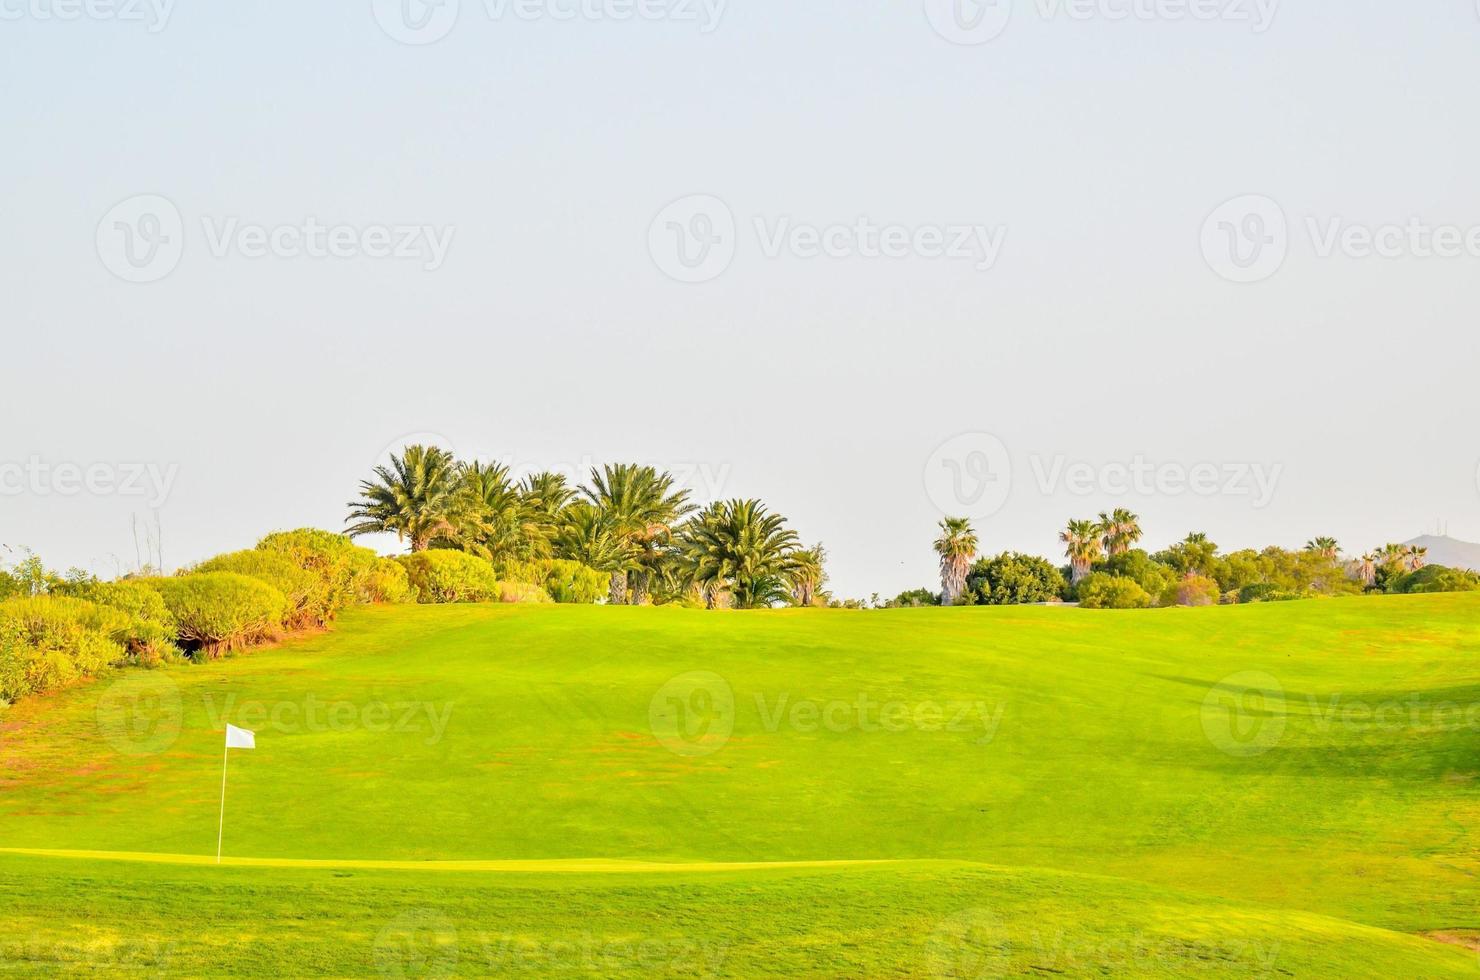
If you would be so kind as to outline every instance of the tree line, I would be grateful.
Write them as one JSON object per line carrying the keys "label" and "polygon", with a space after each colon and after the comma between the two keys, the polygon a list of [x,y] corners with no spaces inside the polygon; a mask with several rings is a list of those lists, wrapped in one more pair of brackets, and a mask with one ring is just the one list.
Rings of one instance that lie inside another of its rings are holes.
{"label": "tree line", "polygon": [[562,473],[540,472],[516,481],[503,464],[459,460],[442,448],[416,445],[405,448],[361,483],[359,499],[350,502],[347,532],[351,537],[389,532],[408,544],[413,554],[435,550],[457,550],[485,559],[495,566],[554,559],[574,562],[607,575],[609,604],[688,603],[714,609],[826,604],[823,546],[805,547],[784,518],[754,499],[724,500],[699,507],[669,473],[647,465],[615,464],[592,469],[587,482],[573,487]]}
{"label": "tree line", "polygon": [[1224,555],[1205,533],[1196,532],[1154,555],[1136,547],[1144,535],[1139,516],[1124,508],[1099,514],[1098,519],[1074,519],[1058,534],[1067,564],[1057,567],[1043,558],[1009,552],[993,558],[978,558],[979,539],[968,518],[945,518],[933,547],[940,561],[940,591],[921,589],[903,593],[885,605],[935,605],[1076,602],[1091,608],[1144,608],[1154,606],[1276,601],[1370,592],[1397,594],[1480,590],[1480,573],[1428,564],[1424,546],[1389,544],[1348,559],[1333,536],[1314,537],[1298,552],[1276,547],[1240,550]]}

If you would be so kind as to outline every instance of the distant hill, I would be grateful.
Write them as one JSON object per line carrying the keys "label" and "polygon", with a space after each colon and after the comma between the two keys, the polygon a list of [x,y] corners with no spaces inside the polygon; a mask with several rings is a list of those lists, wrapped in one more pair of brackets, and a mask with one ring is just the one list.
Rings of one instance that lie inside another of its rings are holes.
{"label": "distant hill", "polygon": [[1480,571],[1480,544],[1471,543],[1445,536],[1425,535],[1403,543],[1407,545],[1415,545],[1428,548],[1426,559],[1428,564],[1470,569]]}

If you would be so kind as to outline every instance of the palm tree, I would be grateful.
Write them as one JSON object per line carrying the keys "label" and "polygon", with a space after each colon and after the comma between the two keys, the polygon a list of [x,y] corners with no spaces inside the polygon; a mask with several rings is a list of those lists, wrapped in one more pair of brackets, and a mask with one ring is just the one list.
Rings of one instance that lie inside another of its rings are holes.
{"label": "palm tree", "polygon": [[1362,555],[1357,565],[1358,576],[1365,586],[1369,588],[1375,585],[1377,565],[1381,557],[1375,550]]}
{"label": "palm tree", "polygon": [[968,518],[948,518],[940,522],[941,535],[934,543],[933,548],[940,557],[940,570],[942,586],[941,605],[953,605],[965,589],[967,575],[978,548],[978,539]]}
{"label": "palm tree", "polygon": [[1077,584],[1089,575],[1093,563],[1101,555],[1101,540],[1102,530],[1100,525],[1091,520],[1071,520],[1064,531],[1060,532],[1059,538],[1066,546],[1065,554],[1070,560],[1072,571],[1070,584]]}
{"label": "palm tree", "polygon": [[635,566],[631,549],[617,534],[608,516],[587,502],[577,502],[563,509],[561,523],[555,534],[553,543],[556,553],[561,557],[582,563],[596,570],[625,576],[626,572]]}
{"label": "palm tree", "polygon": [[457,531],[449,539],[458,547],[496,562],[509,559],[524,559],[543,556],[548,550],[545,540],[526,508],[520,491],[509,481],[509,468],[501,464],[473,462],[459,466],[458,504],[452,521]]}
{"label": "palm tree", "polygon": [[526,519],[544,540],[544,546],[538,550],[548,553],[561,526],[563,514],[576,495],[563,474],[552,472],[542,472],[528,476],[518,484],[518,488]]}
{"label": "palm tree", "polygon": [[687,577],[702,593],[709,608],[719,606],[722,596],[728,593],[735,608],[748,609],[772,605],[785,598],[785,583],[799,548],[797,535],[779,514],[770,513],[758,500],[736,500],[716,502],[681,527],[677,541]]}
{"label": "palm tree", "polygon": [[405,448],[399,456],[392,456],[389,466],[376,466],[373,479],[361,482],[361,500],[350,503],[347,533],[352,537],[376,533],[395,533],[400,541],[409,539],[413,553],[426,550],[435,539],[456,537],[459,479],[457,465],[451,454],[439,448],[415,445]]}
{"label": "palm tree", "polygon": [[1378,552],[1381,564],[1402,567],[1407,561],[1407,550],[1403,545],[1390,543],[1383,546]]}
{"label": "palm tree", "polygon": [[1408,547],[1403,555],[1409,571],[1416,571],[1422,569],[1426,564],[1427,547],[1414,545]]}
{"label": "palm tree", "polygon": [[[591,486],[581,488],[584,499],[602,511],[610,521],[612,533],[635,554],[636,586],[631,598],[634,604],[646,601],[654,566],[663,559],[663,550],[679,520],[696,509],[688,502],[689,490],[674,490],[674,478],[649,466],[618,464],[591,471]],[[612,571],[609,600],[613,605],[628,602],[629,568]]]}
{"label": "palm tree", "polygon": [[1320,536],[1308,542],[1305,546],[1305,550],[1333,560],[1338,557],[1340,550],[1338,542],[1334,537]]}
{"label": "palm tree", "polygon": [[792,586],[792,600],[796,606],[809,607],[815,604],[818,592],[826,579],[824,567],[826,552],[824,546],[820,544],[812,548],[797,550],[793,555],[787,574]]}
{"label": "palm tree", "polygon": [[1143,532],[1139,523],[1139,517],[1125,508],[1117,508],[1111,513],[1101,512],[1099,516],[1100,532],[1103,536],[1103,544],[1108,555],[1113,556],[1125,553],[1142,538]]}

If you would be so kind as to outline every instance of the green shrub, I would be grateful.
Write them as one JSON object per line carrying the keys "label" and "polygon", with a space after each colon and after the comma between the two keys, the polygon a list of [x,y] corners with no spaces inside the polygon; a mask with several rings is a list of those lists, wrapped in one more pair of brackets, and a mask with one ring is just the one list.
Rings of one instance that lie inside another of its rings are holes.
{"label": "green shrub", "polygon": [[0,700],[10,701],[28,694],[54,690],[127,660],[127,649],[111,635],[128,627],[130,619],[126,613],[79,599],[57,596],[41,596],[0,601]]}
{"label": "green shrub", "polygon": [[1220,604],[1221,594],[1218,583],[1214,580],[1205,576],[1193,574],[1182,578],[1171,584],[1162,595],[1162,605],[1170,606],[1174,605],[1198,607]]}
{"label": "green shrub", "polygon": [[1097,571],[1082,580],[1077,589],[1080,604],[1083,609],[1143,609],[1152,605],[1152,597],[1139,583],[1130,578],[1115,576]]}
{"label": "green shrub", "polygon": [[972,567],[967,578],[967,587],[981,604],[996,605],[1043,603],[1060,599],[1066,588],[1066,583],[1060,571],[1048,561],[1038,557],[1009,552],[994,557],[978,560]]}
{"label": "green shrub", "polygon": [[1245,586],[1237,592],[1237,603],[1249,603],[1276,602],[1297,600],[1303,598],[1300,594],[1281,589],[1273,583],[1264,582]]}
{"label": "green shrub", "polygon": [[496,601],[503,603],[517,603],[546,604],[556,602],[544,586],[517,582],[497,582]]}
{"label": "green shrub", "polygon": [[531,561],[506,561],[497,566],[496,570],[500,581],[542,586],[555,602],[570,604],[590,604],[608,596],[611,575],[591,568],[578,561],[561,559],[539,559]]}
{"label": "green shrub", "polygon": [[281,635],[281,625],[289,610],[288,600],[281,592],[257,578],[230,572],[212,572],[146,580],[146,584],[158,591],[178,625],[181,645],[202,658],[213,658],[255,642],[274,639]]}
{"label": "green shrub", "polygon": [[1404,594],[1425,594],[1475,591],[1480,590],[1480,574],[1467,570],[1438,565],[1431,565],[1400,576],[1393,582],[1393,591]]}
{"label": "green shrub", "polygon": [[219,556],[201,563],[192,570],[197,573],[233,573],[258,579],[281,593],[288,601],[282,625],[290,629],[303,629],[326,624],[331,616],[331,584],[322,576],[306,570],[284,554],[263,550],[245,550]]}
{"label": "green shrub", "polygon": [[1161,596],[1180,576],[1171,568],[1154,560],[1147,552],[1141,549],[1131,549],[1106,559],[1101,569],[1108,574],[1133,580],[1152,597]]}
{"label": "green shrub", "polygon": [[444,603],[497,601],[500,593],[499,582],[493,567],[488,561],[466,553],[452,550],[434,550],[420,552],[394,559],[406,570],[411,587],[420,603]]}
{"label": "green shrub", "polygon": [[327,618],[331,618],[348,605],[384,600],[373,599],[370,593],[376,586],[369,580],[381,560],[372,550],[356,545],[347,536],[317,529],[300,529],[270,534],[257,544],[258,550],[282,554],[303,569],[317,575],[325,584],[328,592]]}
{"label": "green shrub", "polygon": [[890,601],[886,605],[893,608],[905,608],[939,606],[941,597],[939,592],[928,588],[920,588],[903,592]]}
{"label": "green shrub", "polygon": [[133,658],[144,664],[153,664],[179,655],[175,643],[177,625],[158,591],[140,581],[126,580],[103,582],[93,579],[72,581],[58,590],[61,594],[89,601],[124,613],[129,619],[128,625],[112,634],[112,638],[123,644]]}
{"label": "green shrub", "polygon": [[415,595],[411,587],[405,567],[393,559],[377,558],[375,563],[358,581],[358,591],[366,602],[381,604],[396,604],[414,601]]}

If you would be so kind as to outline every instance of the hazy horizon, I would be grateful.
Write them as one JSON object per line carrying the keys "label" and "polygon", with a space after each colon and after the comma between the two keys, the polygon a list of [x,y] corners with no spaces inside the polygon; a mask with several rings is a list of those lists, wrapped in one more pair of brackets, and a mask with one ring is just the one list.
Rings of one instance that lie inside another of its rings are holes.
{"label": "hazy horizon", "polygon": [[1447,527],[1454,538],[1480,542],[1480,453],[1462,420],[1472,416],[1480,275],[1480,188],[1473,179],[1480,15],[1470,1],[1399,10],[1375,2],[1214,0],[1203,18],[1173,0],[866,5],[597,0],[354,4],[350,9],[96,5],[68,20],[43,0],[0,9],[4,186],[5,424],[0,430],[0,544],[34,549],[50,565],[112,574],[135,561],[130,521],[158,512],[166,564],[180,567],[292,526],[342,527],[349,500],[390,447],[418,439],[531,470],[639,460],[677,470],[699,499],[757,496],[830,554],[831,591],[858,598],[936,584],[935,525],[946,512],[974,516],[984,554],[1015,549],[1058,559],[1065,521],[1123,505],[1140,514],[1151,551],[1198,529],[1228,550],[1335,536],[1350,553]]}

